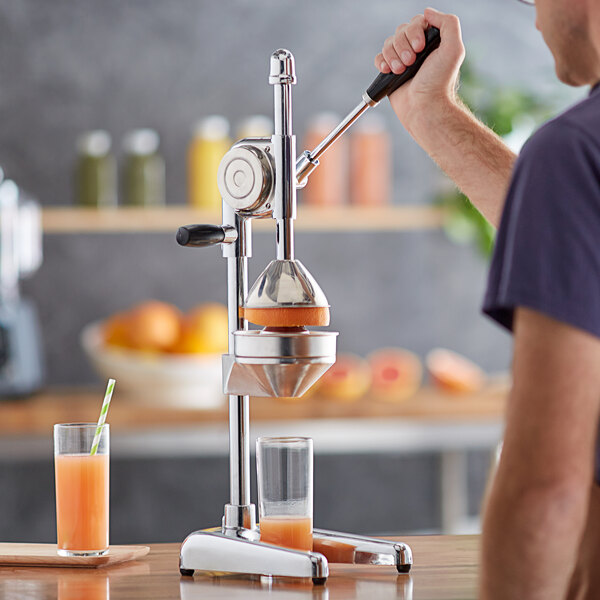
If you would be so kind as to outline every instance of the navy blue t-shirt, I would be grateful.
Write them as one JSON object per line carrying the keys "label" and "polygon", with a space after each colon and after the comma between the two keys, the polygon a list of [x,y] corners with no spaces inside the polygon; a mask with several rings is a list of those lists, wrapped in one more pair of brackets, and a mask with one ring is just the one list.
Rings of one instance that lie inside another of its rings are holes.
{"label": "navy blue t-shirt", "polygon": [[[519,306],[527,307],[600,337],[600,86],[596,86],[586,99],[540,128],[524,146],[516,162],[499,229],[483,309],[486,314],[512,331],[514,311]],[[597,449],[596,480],[600,482],[600,443]]]}

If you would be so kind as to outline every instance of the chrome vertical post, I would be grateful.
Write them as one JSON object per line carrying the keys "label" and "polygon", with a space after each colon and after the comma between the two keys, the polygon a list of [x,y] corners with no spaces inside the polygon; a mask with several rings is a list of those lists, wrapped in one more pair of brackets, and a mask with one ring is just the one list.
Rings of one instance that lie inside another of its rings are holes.
{"label": "chrome vertical post", "polygon": [[274,52],[271,57],[269,83],[274,86],[274,133],[272,137],[273,151],[275,162],[275,185],[273,215],[277,223],[276,239],[277,243],[277,260],[292,260],[294,256],[293,221],[296,217],[296,169],[295,165],[296,145],[295,137],[292,132],[292,99],[291,86],[296,82],[294,57],[289,51],[281,49]]}
{"label": "chrome vertical post", "polygon": [[[229,450],[230,472],[230,501],[226,506],[223,521],[223,529],[237,529],[242,528],[253,529],[256,525],[255,509],[250,500],[250,460],[249,437],[249,395],[229,395]],[[234,339],[233,332],[248,329],[248,323],[240,315],[240,309],[243,305],[248,289],[248,258],[252,253],[250,221],[239,215],[227,203],[223,201],[223,224],[233,226],[238,233],[236,243],[223,245],[223,254],[227,259],[229,354],[234,354]]]}

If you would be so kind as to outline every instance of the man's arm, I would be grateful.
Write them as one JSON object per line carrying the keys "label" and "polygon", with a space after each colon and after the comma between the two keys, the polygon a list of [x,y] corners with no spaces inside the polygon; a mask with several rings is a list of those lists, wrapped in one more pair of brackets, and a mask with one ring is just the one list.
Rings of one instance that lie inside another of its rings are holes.
{"label": "man's arm", "polygon": [[482,541],[480,600],[516,598],[556,600],[566,597],[569,580],[576,562],[578,549],[584,528],[593,476],[596,439],[600,409],[600,338],[525,308],[516,310],[515,333],[514,384],[509,400],[505,437],[502,456],[485,511]]}
{"label": "man's arm", "polygon": [[428,58],[414,78],[391,95],[390,102],[399,119],[410,134],[469,198],[482,214],[494,225],[498,225],[516,156],[496,134],[476,119],[458,98],[456,91],[460,67],[464,58],[464,53],[459,20],[455,15],[447,15],[428,8],[424,14],[414,17],[410,23],[399,26],[394,35],[386,40],[382,51],[375,59],[375,66],[383,72],[401,73],[414,62],[416,56],[425,46],[424,30],[431,25],[440,29],[441,41],[440,48]]}

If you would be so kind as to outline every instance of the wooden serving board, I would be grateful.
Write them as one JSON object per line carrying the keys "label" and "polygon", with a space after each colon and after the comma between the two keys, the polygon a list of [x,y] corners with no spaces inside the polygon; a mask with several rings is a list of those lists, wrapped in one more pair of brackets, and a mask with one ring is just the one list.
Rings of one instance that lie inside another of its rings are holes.
{"label": "wooden serving board", "polygon": [[146,546],[120,545],[110,546],[107,554],[101,556],[85,557],[65,557],[57,555],[57,544],[7,543],[0,543],[0,566],[60,567],[71,567],[94,568],[102,567],[138,559],[148,554],[150,548]]}

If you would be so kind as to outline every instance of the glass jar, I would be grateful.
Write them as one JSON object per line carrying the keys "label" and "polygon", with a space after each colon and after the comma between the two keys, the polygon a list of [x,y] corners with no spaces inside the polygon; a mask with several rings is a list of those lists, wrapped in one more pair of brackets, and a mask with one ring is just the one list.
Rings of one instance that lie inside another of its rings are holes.
{"label": "glass jar", "polygon": [[124,205],[133,206],[163,206],[165,202],[165,163],[159,152],[160,139],[158,133],[151,129],[138,129],[128,132],[123,140],[123,148],[124,154],[122,170],[122,196]]}
{"label": "glass jar", "polygon": [[220,193],[218,189],[217,180],[218,167],[225,153],[229,150],[231,143],[229,137],[230,126],[228,121],[224,116],[214,115],[201,120],[194,126],[193,135],[188,148],[188,195],[189,203],[194,207],[212,210],[219,210],[222,205]]}
{"label": "glass jar", "polygon": [[75,170],[75,203],[81,206],[92,207],[116,207],[117,201],[116,162],[111,150],[111,138],[108,132],[100,129],[83,133],[77,140],[77,156]]}
{"label": "glass jar", "polygon": [[350,137],[350,177],[351,203],[360,206],[377,206],[386,205],[391,202],[391,184],[392,180],[391,151],[391,140],[382,118],[375,114],[368,114],[356,125]]}
{"label": "glass jar", "polygon": [[[302,201],[308,205],[317,206],[336,206],[348,203],[348,143],[346,138],[342,137],[331,146],[321,158],[319,167],[311,174],[305,187],[302,191]],[[325,112],[315,115],[310,121],[303,141],[304,149],[311,151],[340,123],[340,117],[334,113]]]}

